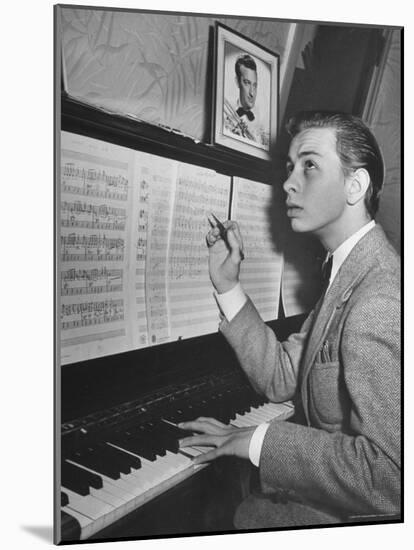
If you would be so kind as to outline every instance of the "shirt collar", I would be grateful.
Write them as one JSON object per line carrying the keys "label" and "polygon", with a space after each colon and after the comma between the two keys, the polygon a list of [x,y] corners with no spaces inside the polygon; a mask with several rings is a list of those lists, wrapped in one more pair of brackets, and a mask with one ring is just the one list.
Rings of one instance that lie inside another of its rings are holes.
{"label": "shirt collar", "polygon": [[[256,103],[252,109],[247,109],[249,110],[256,116],[254,117],[258,116],[256,114],[258,110]],[[240,98],[238,97],[236,101],[237,108],[242,107],[242,106],[240,102]]]}
{"label": "shirt collar", "polygon": [[330,278],[329,286],[331,285],[335,277],[341,266],[354,247],[365,234],[372,229],[375,225],[375,220],[372,220],[365,225],[345,241],[332,253],[333,257],[332,266],[332,270]]}

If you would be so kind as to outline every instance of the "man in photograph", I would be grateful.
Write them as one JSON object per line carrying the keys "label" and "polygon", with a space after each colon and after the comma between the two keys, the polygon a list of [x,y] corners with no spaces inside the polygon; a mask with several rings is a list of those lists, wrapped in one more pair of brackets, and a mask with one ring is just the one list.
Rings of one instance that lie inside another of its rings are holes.
{"label": "man in photograph", "polygon": [[224,110],[223,114],[224,126],[224,132],[254,142],[267,149],[269,145],[269,132],[268,125],[263,121],[259,107],[256,103],[258,87],[258,77],[257,64],[253,57],[248,54],[243,54],[238,56],[235,65],[235,78],[239,93],[237,99],[232,102],[224,97]]}

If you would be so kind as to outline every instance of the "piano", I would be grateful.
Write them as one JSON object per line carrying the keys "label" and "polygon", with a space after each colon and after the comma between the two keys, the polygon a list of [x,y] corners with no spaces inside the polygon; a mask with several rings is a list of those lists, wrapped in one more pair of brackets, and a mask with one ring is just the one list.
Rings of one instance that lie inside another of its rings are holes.
{"label": "piano", "polygon": [[[255,392],[242,372],[232,351],[219,333],[202,337],[62,367],[61,386],[61,423],[58,468],[59,490],[57,506],[60,510],[60,543],[81,540],[106,540],[209,531],[218,532],[231,529],[231,519],[236,505],[246,490],[242,478],[250,467],[246,461],[232,458],[221,458],[211,464],[194,465],[191,458],[209,449],[197,446],[178,449],[178,440],[188,434],[177,427],[178,422],[207,415],[238,427],[254,425],[277,418],[289,419],[295,410],[291,402],[275,404]],[[269,323],[281,339],[301,325],[303,315]],[[226,491],[232,499],[224,521],[216,502],[223,502]],[[207,486],[209,492],[215,485],[217,491],[205,498]],[[163,519],[159,519],[159,510],[168,509]]]}

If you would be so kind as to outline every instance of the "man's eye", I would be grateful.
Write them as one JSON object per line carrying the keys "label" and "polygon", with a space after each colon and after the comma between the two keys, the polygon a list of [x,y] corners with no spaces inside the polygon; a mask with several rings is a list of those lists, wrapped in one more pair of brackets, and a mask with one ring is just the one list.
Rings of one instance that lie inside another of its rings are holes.
{"label": "man's eye", "polygon": [[290,176],[293,170],[293,165],[289,164],[286,165],[286,170],[287,176]]}
{"label": "man's eye", "polygon": [[304,164],[305,170],[309,170],[315,168],[315,164],[310,160],[306,160]]}

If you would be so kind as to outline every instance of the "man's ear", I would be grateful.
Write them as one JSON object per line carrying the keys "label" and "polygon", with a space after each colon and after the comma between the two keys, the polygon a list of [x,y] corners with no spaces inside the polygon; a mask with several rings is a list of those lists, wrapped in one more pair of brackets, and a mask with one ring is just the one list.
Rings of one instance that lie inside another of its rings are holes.
{"label": "man's ear", "polygon": [[363,200],[368,189],[370,182],[370,177],[368,171],[364,168],[358,168],[347,177],[346,184],[347,201],[349,205],[353,205],[357,204],[361,200]]}

